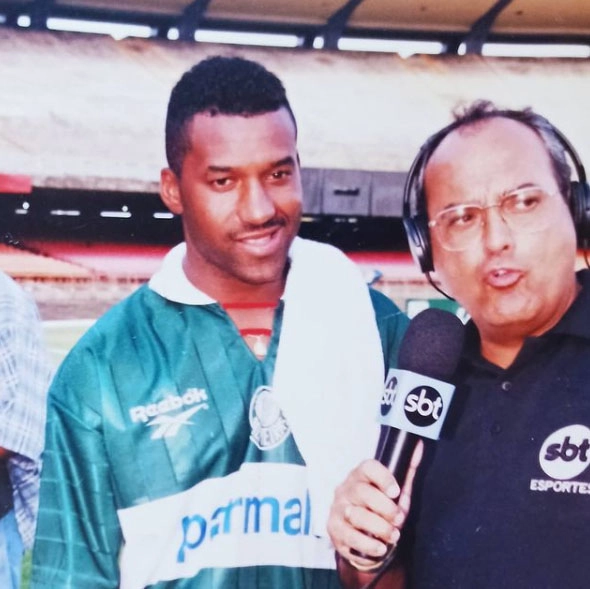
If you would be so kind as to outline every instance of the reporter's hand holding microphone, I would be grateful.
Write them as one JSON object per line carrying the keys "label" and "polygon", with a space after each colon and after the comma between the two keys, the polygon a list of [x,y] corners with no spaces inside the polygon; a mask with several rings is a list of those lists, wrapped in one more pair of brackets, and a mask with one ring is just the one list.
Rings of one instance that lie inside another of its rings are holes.
{"label": "reporter's hand holding microphone", "polygon": [[[381,433],[374,459],[365,461],[355,468],[336,490],[328,523],[328,531],[341,562],[341,575],[345,583],[350,577],[350,586],[354,587],[373,579],[376,573],[388,568],[395,557],[395,550],[409,509],[413,480],[422,456],[422,438],[438,440],[455,387],[448,383],[456,369],[463,345],[463,325],[457,317],[447,312],[431,308],[420,313],[411,321],[399,351],[398,369],[390,369],[386,377],[380,412]],[[347,574],[347,563],[354,569]]]}

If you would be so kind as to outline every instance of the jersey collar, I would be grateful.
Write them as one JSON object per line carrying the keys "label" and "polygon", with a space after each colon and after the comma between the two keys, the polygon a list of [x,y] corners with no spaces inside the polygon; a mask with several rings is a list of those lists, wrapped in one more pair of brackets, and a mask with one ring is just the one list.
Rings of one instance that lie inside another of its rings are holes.
{"label": "jersey collar", "polygon": [[167,253],[159,270],[153,275],[148,284],[151,289],[166,299],[178,303],[190,305],[207,305],[215,303],[216,301],[194,286],[188,279],[183,269],[183,262],[186,252],[186,243],[182,242]]}
{"label": "jersey collar", "polygon": [[[183,265],[183,260],[186,254],[186,243],[182,242],[169,251],[166,255],[159,270],[151,277],[148,284],[151,289],[164,298],[173,302],[190,305],[207,305],[216,303],[217,301],[206,294],[191,283],[184,272]],[[289,254],[289,259],[292,259],[293,253],[293,248],[296,242],[300,241],[300,237],[296,237],[291,247]]]}

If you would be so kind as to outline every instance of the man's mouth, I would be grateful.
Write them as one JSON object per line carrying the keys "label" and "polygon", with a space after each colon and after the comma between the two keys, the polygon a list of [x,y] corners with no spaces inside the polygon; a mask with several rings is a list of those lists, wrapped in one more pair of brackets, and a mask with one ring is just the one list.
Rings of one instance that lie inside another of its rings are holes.
{"label": "man's mouth", "polygon": [[282,224],[277,223],[272,226],[262,229],[244,232],[235,239],[245,248],[256,255],[270,255],[274,253],[281,243],[280,235],[281,235]]}
{"label": "man's mouth", "polygon": [[522,276],[522,272],[519,270],[507,268],[496,268],[487,272],[485,276],[485,282],[494,288],[508,288],[516,284]]}

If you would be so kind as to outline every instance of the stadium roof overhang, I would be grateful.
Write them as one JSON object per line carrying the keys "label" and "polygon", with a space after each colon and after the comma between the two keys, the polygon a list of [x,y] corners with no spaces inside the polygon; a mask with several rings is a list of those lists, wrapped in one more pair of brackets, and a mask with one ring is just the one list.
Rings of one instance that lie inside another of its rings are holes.
{"label": "stadium roof overhang", "polygon": [[340,38],[347,36],[366,38],[436,40],[442,42],[446,51],[454,54],[462,43],[467,53],[480,53],[483,41],[514,42],[588,42],[590,38],[590,2],[577,0],[444,0],[306,0],[120,0],[116,3],[106,0],[0,0],[0,17],[6,26],[19,26],[20,19],[25,15],[28,28],[44,30],[51,17],[147,25],[153,29],[153,36],[167,38],[172,28],[182,40],[193,39],[196,29],[283,33],[297,35],[301,47],[312,47],[315,39],[321,36],[324,48],[336,49]]}
{"label": "stadium roof overhang", "polygon": [[[0,0],[0,53],[11,56],[0,67],[3,88],[0,118],[0,149],[3,155],[0,183],[2,221],[13,234],[42,228],[44,232],[78,232],[87,238],[88,228],[141,238],[148,231],[150,239],[166,240],[180,232],[175,219],[165,219],[157,193],[157,177],[164,160],[161,132],[168,93],[179,74],[198,59],[214,52],[233,52],[227,46],[130,39],[115,41],[107,36],[45,33],[50,17],[145,25],[154,30],[152,36],[167,40],[173,27],[181,38],[193,38],[196,30],[287,32],[297,35],[302,43],[292,51],[240,47],[239,53],[257,59],[281,75],[297,108],[308,200],[304,212],[315,219],[335,216],[347,220],[328,229],[343,233],[346,227],[355,241],[364,220],[399,219],[404,172],[424,138],[438,125],[446,124],[456,102],[486,97],[511,106],[533,105],[557,123],[587,160],[590,149],[587,117],[589,60],[487,61],[477,56],[403,59],[394,55],[351,55],[302,50],[320,36],[329,50],[343,37],[440,40],[451,54],[463,43],[468,53],[479,53],[483,41],[581,42],[590,47],[590,2],[583,0],[295,0],[57,0]],[[124,224],[136,223],[139,229],[131,231]],[[372,225],[371,239],[382,230]],[[20,29],[34,29],[30,34],[21,34]]]}

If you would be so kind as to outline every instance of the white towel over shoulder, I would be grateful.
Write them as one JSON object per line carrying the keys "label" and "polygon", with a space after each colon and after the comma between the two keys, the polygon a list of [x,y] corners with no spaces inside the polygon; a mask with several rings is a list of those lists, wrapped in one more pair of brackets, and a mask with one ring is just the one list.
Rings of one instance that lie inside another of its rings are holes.
{"label": "white towel over shoulder", "polygon": [[297,238],[291,249],[291,265],[284,294],[285,308],[272,389],[290,425],[298,447],[309,469],[309,483],[313,514],[313,530],[318,535],[326,535],[326,523],[335,488],[360,461],[374,456],[379,430],[376,417],[383,386],[384,366],[381,345],[368,289],[359,268],[339,250],[329,245]]}

